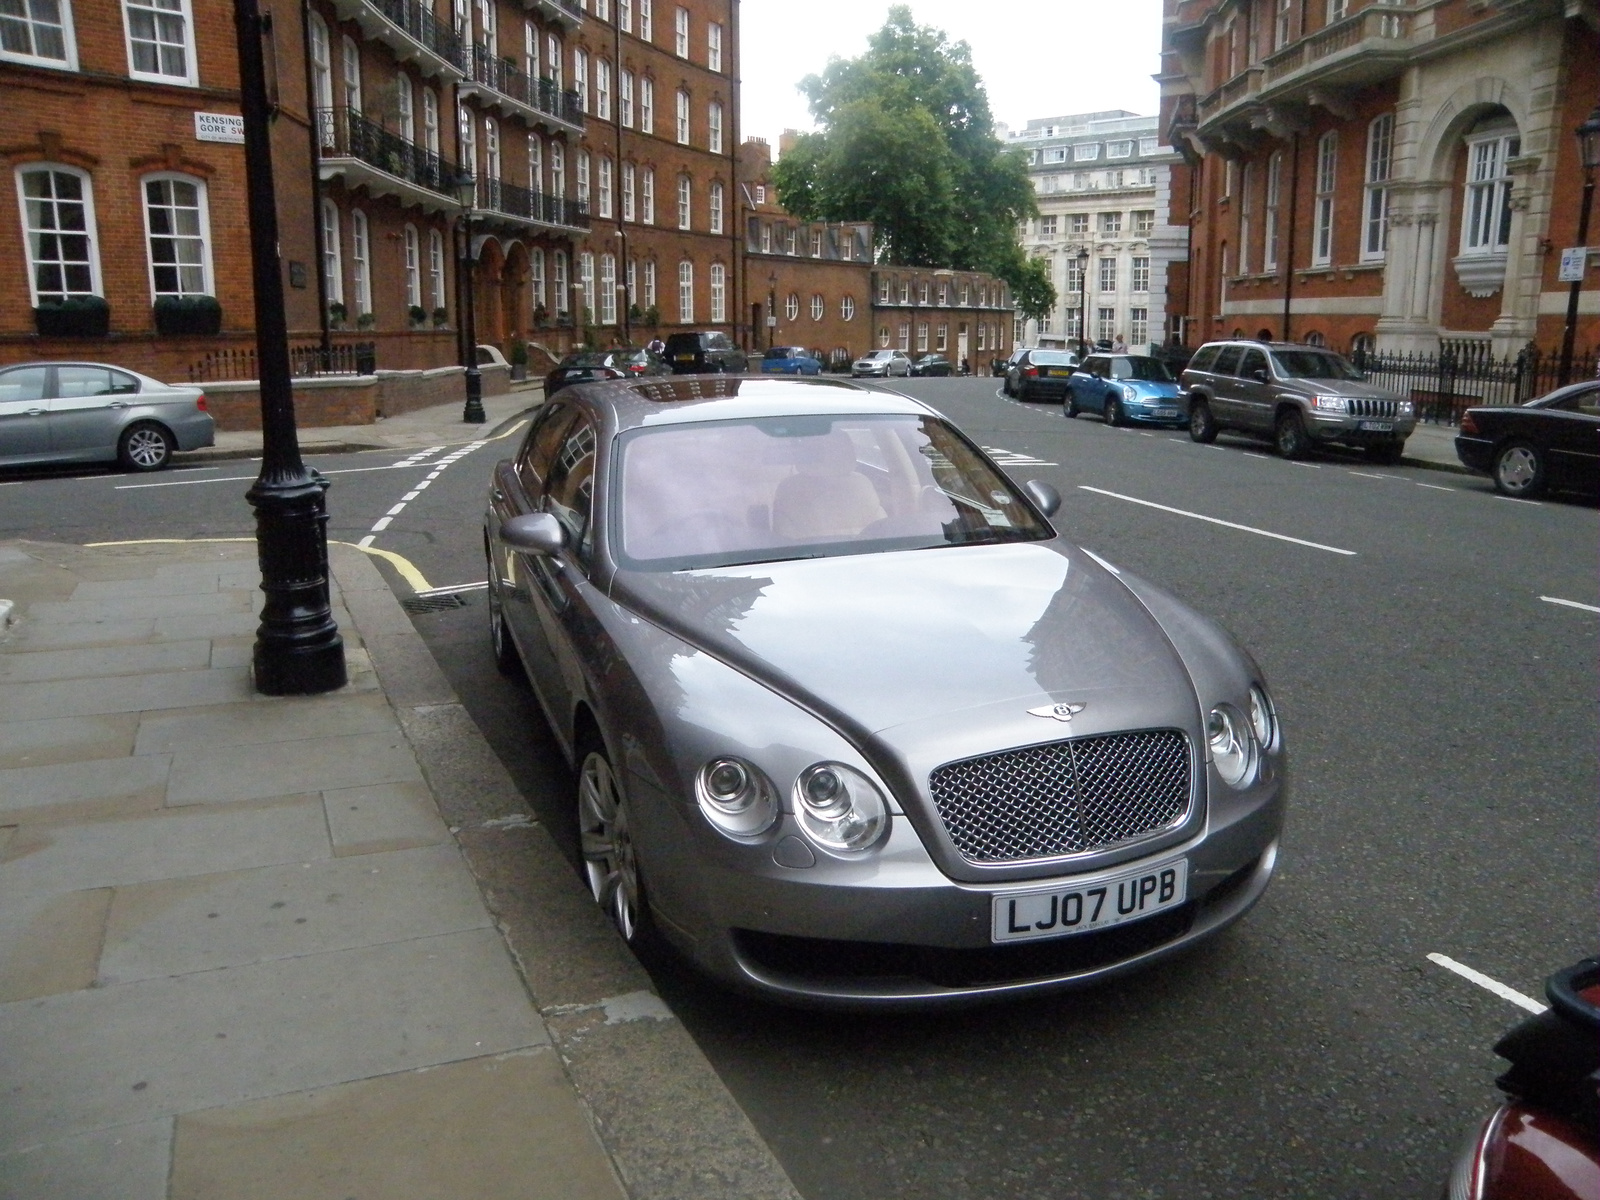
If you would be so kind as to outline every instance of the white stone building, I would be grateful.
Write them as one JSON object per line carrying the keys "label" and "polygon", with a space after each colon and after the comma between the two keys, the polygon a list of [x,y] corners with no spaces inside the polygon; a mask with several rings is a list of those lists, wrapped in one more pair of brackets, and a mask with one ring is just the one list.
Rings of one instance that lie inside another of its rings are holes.
{"label": "white stone building", "polygon": [[1167,279],[1170,265],[1187,257],[1186,213],[1171,214],[1171,167],[1181,156],[1160,142],[1157,117],[1115,110],[1032,120],[1020,131],[1006,132],[1007,144],[1027,150],[1040,213],[1019,232],[1026,253],[1047,260],[1058,295],[1057,308],[1042,321],[1017,319],[1016,345],[1068,345],[1080,337],[1081,262],[1087,262],[1088,337],[1091,341],[1124,339],[1134,351],[1165,341],[1168,331]]}

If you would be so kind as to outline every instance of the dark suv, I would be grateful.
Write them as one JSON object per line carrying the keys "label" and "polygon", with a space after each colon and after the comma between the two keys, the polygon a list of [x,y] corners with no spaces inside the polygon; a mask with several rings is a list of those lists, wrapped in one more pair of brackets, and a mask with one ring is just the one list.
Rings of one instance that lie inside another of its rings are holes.
{"label": "dark suv", "polygon": [[745,373],[748,368],[747,356],[726,333],[715,331],[673,333],[667,338],[663,356],[675,374],[730,373]]}
{"label": "dark suv", "polygon": [[1270,438],[1283,458],[1301,458],[1317,443],[1338,443],[1363,449],[1377,462],[1398,462],[1415,423],[1414,405],[1409,399],[1372,383],[1340,354],[1322,346],[1240,340],[1209,343],[1196,352],[1181,377],[1191,439],[1210,443],[1223,428]]}

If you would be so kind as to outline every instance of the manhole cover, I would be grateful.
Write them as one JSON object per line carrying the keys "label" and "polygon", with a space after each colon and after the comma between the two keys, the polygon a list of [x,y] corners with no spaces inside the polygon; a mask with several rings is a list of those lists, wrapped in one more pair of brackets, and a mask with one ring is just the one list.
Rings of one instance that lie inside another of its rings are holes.
{"label": "manhole cover", "polygon": [[467,597],[460,594],[446,594],[444,595],[418,595],[400,600],[401,606],[407,613],[416,614],[439,612],[465,607],[469,604]]}

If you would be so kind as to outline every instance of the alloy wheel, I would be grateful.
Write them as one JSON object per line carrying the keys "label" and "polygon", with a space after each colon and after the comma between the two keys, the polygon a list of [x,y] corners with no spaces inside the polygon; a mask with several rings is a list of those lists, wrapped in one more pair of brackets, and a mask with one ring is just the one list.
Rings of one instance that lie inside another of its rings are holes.
{"label": "alloy wheel", "polygon": [[1539,494],[1543,486],[1543,464],[1536,449],[1530,445],[1518,442],[1508,446],[1501,451],[1495,461],[1493,478],[1496,487],[1502,494],[1516,498],[1523,498]]}
{"label": "alloy wheel", "polygon": [[135,470],[148,471],[159,469],[167,463],[171,454],[171,446],[167,435],[157,427],[149,425],[134,426],[123,436],[122,455],[125,462]]}
{"label": "alloy wheel", "polygon": [[606,757],[592,750],[584,758],[579,777],[578,822],[585,875],[597,904],[606,911],[626,941],[633,944],[639,932],[642,903],[638,867],[628,819],[626,805]]}

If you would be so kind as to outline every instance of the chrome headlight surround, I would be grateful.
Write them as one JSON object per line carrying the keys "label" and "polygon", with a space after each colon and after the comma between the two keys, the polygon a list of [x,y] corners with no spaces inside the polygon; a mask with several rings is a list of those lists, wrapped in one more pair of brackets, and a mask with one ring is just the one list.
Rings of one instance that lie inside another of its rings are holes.
{"label": "chrome headlight surround", "polygon": [[1125,401],[1132,402],[1136,402],[1141,400],[1137,389],[1131,385],[1124,384],[1121,388],[1122,395]]}
{"label": "chrome headlight surround", "polygon": [[1232,704],[1222,703],[1212,709],[1207,719],[1206,733],[1209,756],[1220,777],[1231,787],[1241,789],[1253,782],[1258,764],[1259,749],[1248,719]]}
{"label": "chrome headlight surround", "polygon": [[736,840],[747,840],[758,837],[771,828],[778,819],[777,789],[759,768],[740,758],[729,756],[708,761],[696,773],[694,787],[697,802],[703,815],[721,833]]}
{"label": "chrome headlight surround", "polygon": [[844,764],[830,761],[814,764],[800,773],[793,787],[794,809],[798,824],[807,837],[824,850],[837,854],[852,854],[868,850],[882,839],[889,826],[889,806],[880,788],[863,773]]}
{"label": "chrome headlight surround", "polygon": [[1250,687],[1248,696],[1250,727],[1258,744],[1263,751],[1271,751],[1276,748],[1278,736],[1278,723],[1276,711],[1264,688],[1257,683]]}
{"label": "chrome headlight surround", "polygon": [[1341,413],[1348,412],[1348,406],[1345,398],[1341,396],[1320,394],[1310,397],[1311,406],[1316,410]]}

